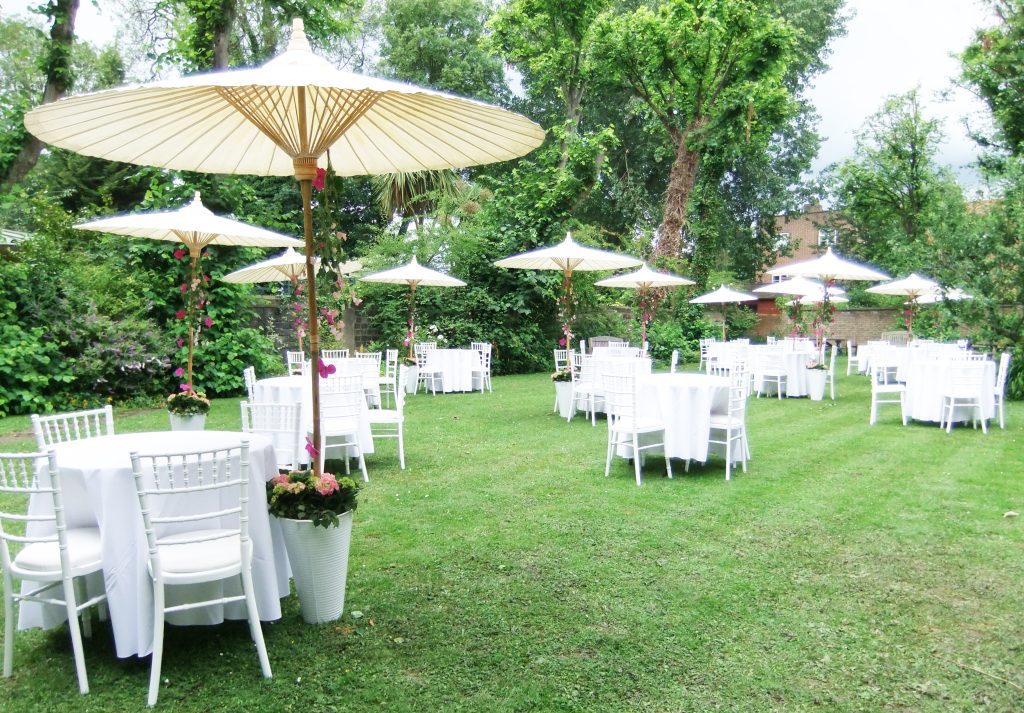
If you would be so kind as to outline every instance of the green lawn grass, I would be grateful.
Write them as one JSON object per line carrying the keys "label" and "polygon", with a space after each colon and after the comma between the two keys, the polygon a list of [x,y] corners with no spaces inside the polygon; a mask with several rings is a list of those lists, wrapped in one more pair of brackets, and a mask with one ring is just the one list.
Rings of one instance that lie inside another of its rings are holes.
{"label": "green lawn grass", "polygon": [[[725,483],[721,459],[666,479],[659,459],[649,461],[642,489],[635,486],[631,465],[618,458],[608,479],[603,476],[606,428],[578,417],[570,424],[551,413],[553,390],[546,374],[495,378],[493,394],[417,396],[407,402],[407,470],[398,470],[394,440],[378,443],[355,520],[345,616],[336,625],[303,625],[294,596],[284,602],[284,619],[264,627],[275,678],[264,681],[244,624],[168,629],[159,706],[174,711],[647,711],[768,710],[876,711],[1021,710],[1024,687],[1024,522],[1006,511],[1024,512],[1021,469],[1024,406],[1008,404],[1007,430],[941,432],[934,424],[900,425],[897,408],[882,409],[878,425],[868,427],[869,387],[865,377],[838,377],[838,401],[751,399],[749,412],[750,470]],[[18,632],[14,678],[0,681],[0,709],[7,711],[123,711],[144,709],[149,660],[118,660],[103,627],[85,646],[92,693],[79,697],[66,630]],[[32,448],[27,418],[0,420],[0,448]],[[116,413],[119,431],[166,428],[164,411]],[[216,401],[207,428],[239,428],[237,401]]]}

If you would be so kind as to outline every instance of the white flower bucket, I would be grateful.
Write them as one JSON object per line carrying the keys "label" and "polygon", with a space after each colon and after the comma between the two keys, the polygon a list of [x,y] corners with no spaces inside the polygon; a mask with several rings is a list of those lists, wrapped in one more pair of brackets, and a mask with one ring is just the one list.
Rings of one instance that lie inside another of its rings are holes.
{"label": "white flower bucket", "polygon": [[315,527],[311,521],[279,518],[282,533],[300,603],[303,618],[307,623],[316,624],[339,620],[344,610],[344,606],[348,561],[352,524],[352,511],[340,515],[339,527]]}
{"label": "white flower bucket", "polygon": [[807,369],[807,376],[808,393],[811,400],[818,401],[823,400],[827,378],[827,371],[820,369]]}
{"label": "white flower bucket", "polygon": [[573,409],[572,398],[572,382],[554,382],[559,413],[562,418],[570,418]]}
{"label": "white flower bucket", "polygon": [[184,415],[169,412],[171,431],[191,431],[204,430],[205,426],[206,414]]}
{"label": "white flower bucket", "polygon": [[408,366],[408,378],[406,386],[406,393],[410,395],[416,394],[418,382],[418,366]]}

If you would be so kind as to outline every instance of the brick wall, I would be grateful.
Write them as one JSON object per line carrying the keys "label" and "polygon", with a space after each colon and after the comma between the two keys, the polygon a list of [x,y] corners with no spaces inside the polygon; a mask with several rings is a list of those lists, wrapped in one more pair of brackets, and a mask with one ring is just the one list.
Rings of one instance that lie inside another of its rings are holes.
{"label": "brick wall", "polygon": [[[869,340],[879,339],[883,332],[889,332],[898,329],[899,310],[895,308],[854,308],[837,311],[830,330],[830,339],[842,342],[849,340],[861,345]],[[791,321],[784,315],[761,314],[752,336],[762,338],[772,334],[779,336],[787,335],[791,328]]]}
{"label": "brick wall", "polygon": [[[267,331],[274,335],[275,343],[283,359],[285,351],[298,349],[294,320],[295,316],[292,306],[295,301],[291,298],[284,300],[277,296],[261,296],[255,306],[257,315],[254,325]],[[344,331],[342,348],[354,349],[368,344],[377,339],[379,335],[361,311],[350,306],[343,315],[346,326]]]}

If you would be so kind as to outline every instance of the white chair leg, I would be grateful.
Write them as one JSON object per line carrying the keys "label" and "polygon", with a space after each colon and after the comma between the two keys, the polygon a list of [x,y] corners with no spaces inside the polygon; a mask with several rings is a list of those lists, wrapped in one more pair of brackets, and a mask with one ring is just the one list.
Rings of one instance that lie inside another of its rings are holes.
{"label": "white chair leg", "polygon": [[14,624],[13,585],[12,578],[5,573],[4,578],[4,610],[5,614],[4,623],[4,643],[3,676],[8,677],[12,676],[13,662]]}
{"label": "white chair leg", "polygon": [[641,467],[642,462],[637,433],[634,430],[632,438],[633,455],[635,475],[637,486],[642,486]]}
{"label": "white chair leg", "polygon": [[906,409],[905,398],[905,392],[900,392],[900,404],[901,414],[903,426],[907,426],[908,422],[908,417]]}
{"label": "white chair leg", "polygon": [[725,444],[726,450],[725,454],[726,466],[726,474],[725,478],[727,481],[731,480],[731,441],[730,432],[727,428],[726,433],[726,440]]}
{"label": "white chair leg", "polygon": [[403,471],[405,468],[404,449],[404,430],[402,424],[399,424],[398,429],[398,446],[400,465],[400,467]]}
{"label": "white chair leg", "polygon": [[247,611],[247,617],[252,638],[256,647],[263,677],[272,679],[272,674],[258,613],[250,569],[243,566],[241,576]]}
{"label": "white chair leg", "polygon": [[63,591],[76,669],[80,692],[85,695],[89,692],[89,688],[84,656],[84,652],[81,631],[79,627],[79,615],[76,605],[77,600],[75,591],[76,587],[75,582],[69,576],[63,580]]}
{"label": "white chair leg", "polygon": [[[666,452],[665,457],[666,469],[668,478],[671,479],[673,478],[673,475],[671,467],[671,461],[670,457],[669,457]],[[664,447],[664,435],[663,437],[663,449]]]}
{"label": "white chair leg", "polygon": [[358,464],[362,474],[364,482],[368,482],[368,474],[365,463],[365,460],[361,450],[360,450],[358,454]]}
{"label": "white chair leg", "polygon": [[610,429],[606,457],[606,462],[605,477],[608,477],[610,473],[610,466],[616,442],[614,430]]}
{"label": "white chair leg", "polygon": [[158,698],[162,661],[164,630],[164,592],[162,586],[154,586],[153,596],[154,600],[154,622],[153,649],[151,659],[151,671],[147,705],[151,707],[155,705]]}

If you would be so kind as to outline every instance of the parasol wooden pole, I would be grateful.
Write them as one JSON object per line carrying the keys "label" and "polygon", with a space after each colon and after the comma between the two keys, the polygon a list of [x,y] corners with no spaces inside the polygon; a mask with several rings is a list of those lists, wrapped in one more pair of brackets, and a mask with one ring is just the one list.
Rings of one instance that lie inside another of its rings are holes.
{"label": "parasol wooden pole", "polygon": [[414,281],[410,283],[410,291],[408,313],[409,315],[408,326],[409,357],[414,359],[415,320],[415,295],[417,283]]}
{"label": "parasol wooden pole", "polygon": [[197,286],[197,274],[201,248],[196,245],[190,245],[190,275],[188,288],[187,309],[188,331],[187,370],[186,382],[189,391],[195,391],[192,375],[193,369],[193,353],[195,337],[195,293]]}
{"label": "parasol wooden pole", "polygon": [[[314,248],[312,218],[312,176],[306,177],[297,175],[303,203],[303,211],[309,329],[312,424],[312,444],[311,463],[314,474],[320,476],[321,455],[319,451],[321,446],[319,377],[319,354],[318,317],[316,297],[315,272],[313,265]],[[315,162],[313,168],[315,173]]]}

